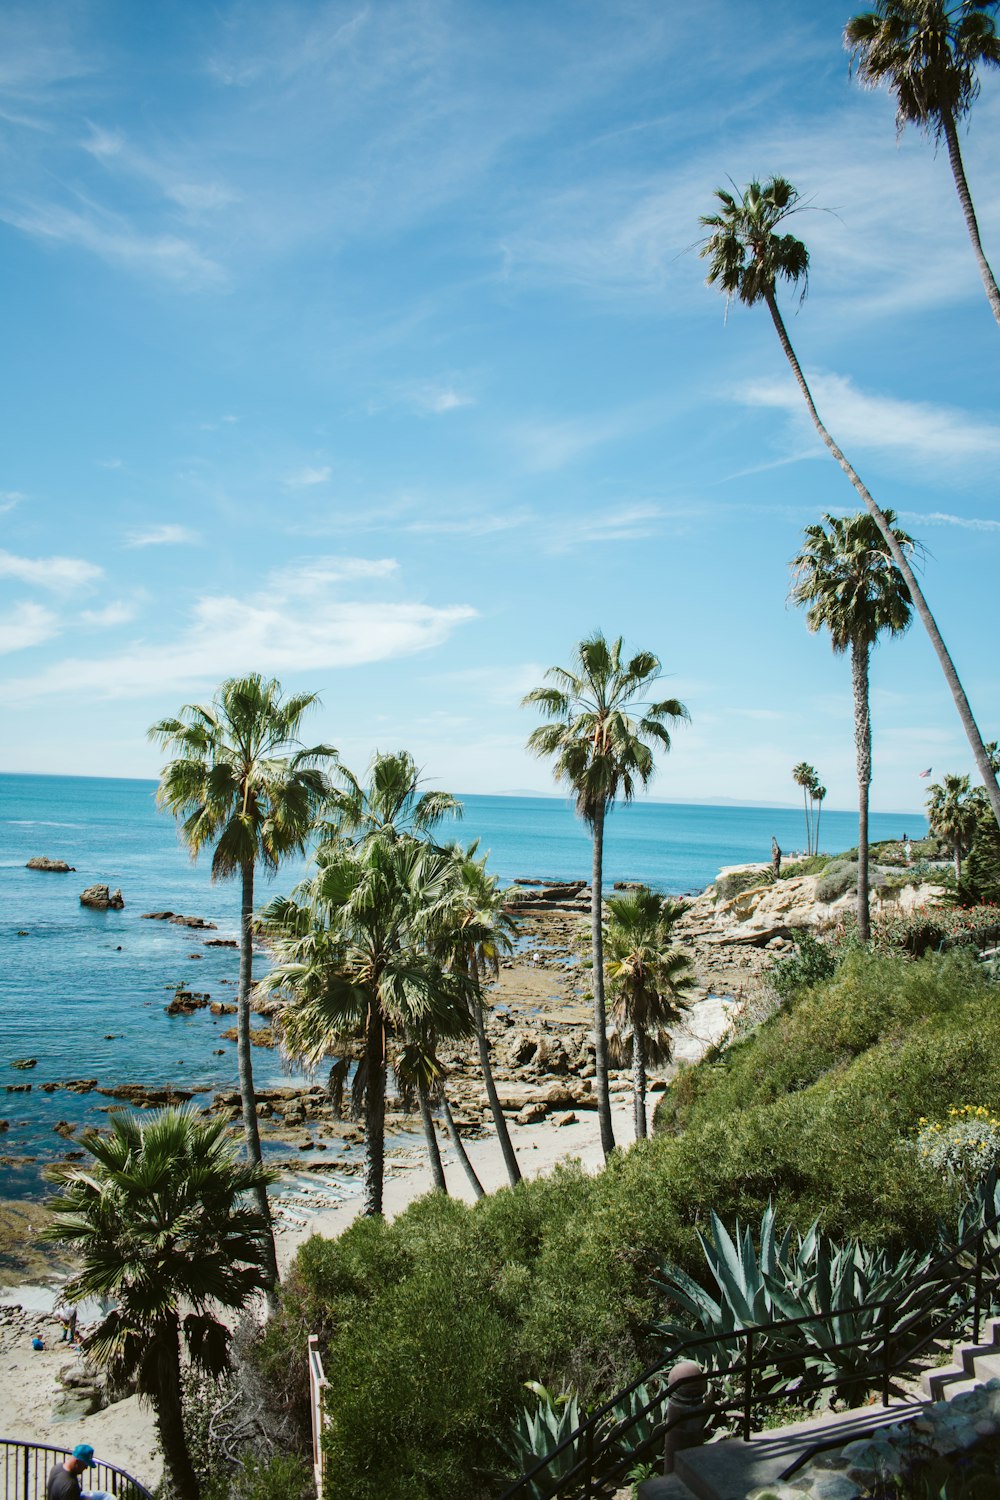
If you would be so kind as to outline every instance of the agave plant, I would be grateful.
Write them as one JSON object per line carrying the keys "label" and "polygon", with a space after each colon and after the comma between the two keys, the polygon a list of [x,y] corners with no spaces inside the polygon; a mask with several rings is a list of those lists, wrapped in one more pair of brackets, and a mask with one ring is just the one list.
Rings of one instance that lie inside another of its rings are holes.
{"label": "agave plant", "polygon": [[[885,1334],[908,1312],[910,1290],[921,1285],[931,1261],[930,1252],[905,1251],[895,1255],[851,1241],[841,1246],[820,1235],[817,1221],[803,1234],[777,1234],[772,1204],[763,1215],[757,1245],[749,1227],[737,1223],[733,1237],[713,1212],[711,1240],[699,1233],[702,1250],[718,1294],[714,1295],[676,1267],[664,1266],[654,1284],[690,1317],[688,1322],[663,1321],[653,1328],[675,1351],[679,1344],[708,1334],[695,1350],[699,1362],[720,1370],[735,1363],[743,1351],[743,1334],[749,1330],[769,1328],[755,1340],[755,1354],[761,1365],[760,1392],[791,1382],[820,1385],[833,1376],[840,1388],[858,1384],[881,1356]],[[885,1304],[892,1307],[891,1322],[887,1326]]]}
{"label": "agave plant", "polygon": [[[564,1392],[556,1396],[539,1381],[527,1381],[524,1387],[536,1397],[534,1403],[524,1406],[516,1415],[504,1446],[516,1473],[526,1473],[574,1433],[583,1419],[578,1398],[574,1393]],[[546,1500],[556,1493],[562,1481],[582,1456],[582,1445],[575,1441],[553,1460],[551,1464],[526,1486],[525,1493],[533,1500]]]}

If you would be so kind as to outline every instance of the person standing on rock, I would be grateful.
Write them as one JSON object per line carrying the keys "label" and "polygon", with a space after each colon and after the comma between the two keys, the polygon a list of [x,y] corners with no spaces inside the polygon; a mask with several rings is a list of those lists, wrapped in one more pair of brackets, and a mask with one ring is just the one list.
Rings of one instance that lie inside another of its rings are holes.
{"label": "person standing on rock", "polygon": [[54,1465],[48,1474],[46,1486],[46,1500],[113,1500],[106,1491],[84,1491],[81,1486],[79,1475],[94,1464],[94,1448],[89,1444],[81,1443],[74,1448],[72,1454],[61,1463]]}

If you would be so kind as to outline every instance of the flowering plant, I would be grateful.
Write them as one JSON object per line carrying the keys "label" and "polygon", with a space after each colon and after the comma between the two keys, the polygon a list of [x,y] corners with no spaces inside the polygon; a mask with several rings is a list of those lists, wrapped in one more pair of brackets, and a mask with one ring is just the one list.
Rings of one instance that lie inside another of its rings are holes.
{"label": "flowering plant", "polygon": [[933,1122],[924,1117],[919,1118],[915,1145],[919,1159],[928,1167],[941,1173],[948,1181],[957,1181],[969,1192],[990,1169],[1000,1165],[1000,1120],[983,1105],[951,1106],[945,1122]]}

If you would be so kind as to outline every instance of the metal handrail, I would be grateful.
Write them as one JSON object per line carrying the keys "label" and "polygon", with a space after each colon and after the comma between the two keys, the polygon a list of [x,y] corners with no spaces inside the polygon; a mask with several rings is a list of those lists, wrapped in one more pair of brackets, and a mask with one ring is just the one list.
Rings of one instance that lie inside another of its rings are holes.
{"label": "metal handrail", "polygon": [[[761,1374],[802,1368],[802,1346],[780,1349],[780,1336],[805,1325],[835,1324],[838,1319],[864,1311],[885,1311],[875,1331],[853,1338],[829,1342],[828,1352],[869,1347],[872,1360],[853,1377],[838,1372],[811,1383],[812,1391],[878,1377],[884,1405],[890,1401],[892,1379],[944,1331],[953,1330],[971,1313],[973,1343],[978,1342],[987,1293],[1000,1290],[1000,1267],[994,1264],[987,1278],[986,1254],[989,1237],[1000,1227],[1000,1212],[930,1263],[920,1278],[888,1296],[829,1312],[815,1312],[722,1333],[694,1334],[681,1340],[632,1382],[592,1412],[579,1427],[506,1489],[499,1500],[538,1499],[591,1500],[612,1490],[628,1468],[660,1451],[667,1433],[687,1419],[689,1411],[668,1419],[665,1374],[669,1364],[710,1351],[707,1370],[672,1382],[670,1397],[705,1379],[730,1380],[741,1388],[731,1396],[711,1402],[715,1419],[733,1414],[744,1441],[750,1438],[754,1406],[781,1399],[784,1390],[761,1388]],[[616,1408],[652,1381],[663,1385],[639,1410],[606,1426]],[[634,1448],[623,1452],[622,1438],[659,1406],[664,1415]],[[581,1454],[557,1481],[545,1483],[545,1474],[557,1460],[576,1453]],[[735,1344],[735,1358],[720,1365],[711,1361],[715,1350]],[[779,1344],[762,1357],[755,1344],[771,1335]],[[930,1331],[926,1324],[938,1314],[942,1315]],[[1000,1244],[989,1245],[995,1256]]]}
{"label": "metal handrail", "polygon": [[[45,1500],[48,1473],[53,1466],[71,1456],[71,1449],[0,1438],[0,1461],[3,1471],[3,1500]],[[100,1490],[112,1494],[119,1500],[154,1500],[150,1490],[120,1467],[97,1459],[81,1478],[81,1487],[87,1490]]]}

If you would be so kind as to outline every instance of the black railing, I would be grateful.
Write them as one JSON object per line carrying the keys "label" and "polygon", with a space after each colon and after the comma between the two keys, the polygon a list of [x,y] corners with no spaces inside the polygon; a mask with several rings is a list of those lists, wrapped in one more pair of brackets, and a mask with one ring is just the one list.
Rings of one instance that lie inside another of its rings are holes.
{"label": "black railing", "polygon": [[[579,1427],[503,1492],[500,1500],[592,1500],[614,1494],[634,1466],[661,1458],[667,1433],[690,1420],[707,1377],[713,1391],[706,1404],[713,1428],[749,1440],[762,1409],[788,1398],[792,1383],[799,1398],[833,1388],[860,1401],[875,1387],[887,1407],[893,1396],[893,1380],[933,1347],[968,1334],[978,1344],[983,1319],[995,1309],[1000,1288],[1000,1217],[999,1213],[931,1263],[918,1279],[884,1299],[721,1333],[694,1334],[673,1344],[630,1385],[592,1412]],[[667,1391],[667,1371],[680,1360],[693,1360],[704,1372],[681,1377]],[[868,1326],[852,1338],[836,1336],[846,1320],[868,1312]],[[822,1366],[853,1350],[855,1357],[824,1374]],[[668,1416],[668,1399],[677,1402],[681,1409]],[[645,1400],[639,1405],[635,1398],[645,1387]]]}
{"label": "black railing", "polygon": [[[72,1453],[69,1449],[0,1438],[0,1461],[3,1473],[3,1500],[45,1500],[47,1476],[52,1467],[64,1461]],[[151,1492],[136,1479],[117,1466],[96,1460],[94,1464],[80,1475],[81,1488],[85,1491],[102,1491],[115,1496],[119,1500],[153,1500]]]}

